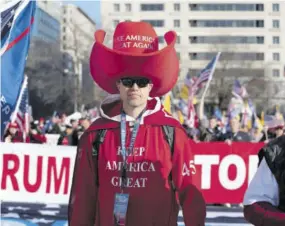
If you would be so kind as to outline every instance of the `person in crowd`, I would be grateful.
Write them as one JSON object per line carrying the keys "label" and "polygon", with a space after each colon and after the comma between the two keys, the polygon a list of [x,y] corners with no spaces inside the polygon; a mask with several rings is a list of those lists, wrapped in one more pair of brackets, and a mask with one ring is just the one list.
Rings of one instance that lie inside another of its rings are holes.
{"label": "person in crowd", "polygon": [[285,135],[281,135],[268,143],[259,153],[259,166],[244,195],[244,216],[247,221],[255,226],[285,226],[285,179],[284,175],[285,167]]}
{"label": "person in crowd", "polygon": [[74,130],[72,126],[73,125],[67,124],[65,126],[66,130],[62,133],[61,134],[58,140],[58,143],[56,144],[60,145],[77,146],[78,144],[78,137],[74,137]]}
{"label": "person in crowd", "polygon": [[240,117],[238,114],[230,119],[230,131],[227,132],[224,137],[224,140],[229,143],[234,142],[249,142],[251,141],[251,137],[250,137],[249,133],[241,131],[241,128]]}
{"label": "person in crowd", "polygon": [[76,146],[78,145],[79,137],[79,128],[78,121],[74,119],[72,119],[71,118],[70,123],[72,127],[72,145]]}
{"label": "person in crowd", "polygon": [[277,126],[276,127],[272,129],[272,133],[274,134],[275,138],[277,138],[283,135],[284,135],[284,125],[285,127],[284,121],[283,119],[279,119],[277,122]]}
{"label": "person in crowd", "polygon": [[94,121],[81,137],[76,158],[68,212],[69,226],[88,225],[110,226],[115,225],[138,226],[161,225],[176,226],[180,204],[181,205],[186,226],[204,226],[206,213],[205,202],[201,193],[193,184],[191,173],[183,174],[183,164],[189,164],[193,151],[186,133],[181,124],[165,111],[159,98],[171,90],[178,79],[179,61],[174,47],[177,37],[175,32],[169,31],[164,35],[167,45],[164,49],[158,51],[158,37],[150,24],[145,22],[121,22],[116,27],[113,39],[113,50],[103,45],[105,32],[101,30],[96,30],[95,37],[96,41],[93,47],[90,60],[91,73],[96,83],[103,89],[111,94],[120,94],[108,97],[103,101],[100,111],[100,118]]}
{"label": "person in crowd", "polygon": [[39,132],[40,130],[40,133],[44,134],[45,132],[46,127],[45,126],[45,120],[42,116],[39,120],[38,127],[37,125]]}
{"label": "person in crowd", "polygon": [[45,135],[41,132],[39,127],[33,122],[31,122],[30,125],[30,129],[29,133],[30,143],[34,143],[43,144],[47,142],[47,139]]}
{"label": "person in crowd", "polygon": [[24,138],[22,131],[21,133],[17,124],[18,123],[12,122],[11,122],[10,124],[9,122],[8,128],[4,136],[4,142],[9,143],[14,143],[29,142],[29,137]]}
{"label": "person in crowd", "polygon": [[199,125],[200,137],[200,141],[205,142],[223,141],[223,134],[218,126],[217,121],[217,119],[215,115],[213,115],[208,119],[210,120],[201,120]]}
{"label": "person in crowd", "polygon": [[81,131],[83,132],[87,130],[90,126],[91,124],[89,119],[87,118],[82,118],[80,121]]}
{"label": "person in crowd", "polygon": [[52,134],[61,134],[60,120],[58,116],[59,115],[53,115],[51,121],[50,127],[48,129],[47,133]]}
{"label": "person in crowd", "polygon": [[254,142],[261,142],[266,141],[266,136],[264,131],[262,127],[254,126],[253,127],[251,130],[251,141]]}
{"label": "person in crowd", "polygon": [[64,132],[66,130],[66,126],[67,122],[66,124],[67,115],[64,113],[60,113],[58,117],[59,117],[58,120],[58,125],[60,129],[61,132]]}

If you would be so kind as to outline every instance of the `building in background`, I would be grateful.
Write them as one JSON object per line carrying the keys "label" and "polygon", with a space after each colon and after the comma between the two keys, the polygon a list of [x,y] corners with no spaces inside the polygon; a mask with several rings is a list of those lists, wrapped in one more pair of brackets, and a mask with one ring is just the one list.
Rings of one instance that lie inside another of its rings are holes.
{"label": "building in background", "polygon": [[191,1],[169,1],[163,0],[154,2],[145,0],[143,1],[101,1],[101,14],[102,28],[107,30],[108,33],[106,42],[107,46],[112,44],[112,31],[119,22],[128,20],[135,21],[146,21],[150,23],[154,26],[159,38],[162,48],[165,44],[163,36],[167,30],[173,29],[178,33],[178,37],[176,47],[178,55],[180,59],[180,82],[182,82],[187,74],[196,75],[209,61],[218,51],[223,52],[216,71],[215,76],[221,77],[225,80],[231,80],[238,78],[243,81],[249,81],[253,79],[261,79],[269,81],[285,82],[284,68],[285,64],[285,1],[275,0],[269,1],[265,0],[253,1],[230,0],[224,1],[219,1],[215,0],[206,2],[201,0]]}
{"label": "building in background", "polygon": [[[65,70],[67,73],[75,75],[74,79],[76,88],[75,91],[75,103],[74,110],[80,110],[80,104],[88,102],[89,103],[91,101],[84,101],[84,97],[90,96],[91,100],[94,100],[95,95],[95,86],[93,81],[90,75],[88,63],[87,65],[86,62],[89,62],[90,53],[94,42],[94,34],[96,29],[96,25],[94,21],[83,11],[78,7],[72,4],[66,4],[61,6],[61,49],[64,54],[64,65],[66,66]],[[84,93],[85,90],[89,92],[89,93]],[[91,89],[94,93],[90,93]],[[73,69],[70,68],[71,65]],[[88,67],[88,70],[85,68]],[[70,62],[72,59],[72,63]]]}
{"label": "building in background", "polygon": [[67,4],[62,6],[61,11],[61,49],[66,52],[68,52],[71,56],[81,58],[89,57],[90,51],[91,51],[91,47],[94,42],[94,34],[96,29],[96,25],[94,21],[83,11],[78,7],[72,4]]}
{"label": "building in background", "polygon": [[33,28],[33,38],[39,39],[43,41],[55,44],[55,43],[60,44],[60,34],[61,30],[60,23],[60,10],[61,2],[59,1],[37,1],[37,6]]}

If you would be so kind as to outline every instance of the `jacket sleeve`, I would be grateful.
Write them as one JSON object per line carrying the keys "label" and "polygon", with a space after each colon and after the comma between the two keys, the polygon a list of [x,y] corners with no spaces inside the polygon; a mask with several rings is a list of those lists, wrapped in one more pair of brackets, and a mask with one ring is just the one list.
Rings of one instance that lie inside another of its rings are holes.
{"label": "jacket sleeve", "polygon": [[77,151],[74,170],[68,209],[68,220],[69,226],[93,226],[95,222],[96,208],[97,199],[96,170],[97,158],[92,159],[92,144],[94,140],[95,134],[91,135],[86,133],[81,137]]}
{"label": "jacket sleeve", "polygon": [[175,133],[175,137],[179,137],[179,141],[175,139],[174,146],[174,152],[172,162],[173,166],[172,171],[173,181],[178,193],[180,205],[182,206],[184,221],[186,226],[204,226],[206,217],[206,206],[205,201],[201,193],[192,183],[192,178],[191,174],[194,170],[192,160],[193,160],[192,151],[190,146],[190,142],[194,145],[194,142],[188,139],[184,131],[180,129],[176,129]]}
{"label": "jacket sleeve", "polygon": [[257,202],[250,205],[244,207],[244,216],[247,221],[255,226],[284,226],[285,224],[285,213],[282,212],[272,205],[271,203],[267,202]]}

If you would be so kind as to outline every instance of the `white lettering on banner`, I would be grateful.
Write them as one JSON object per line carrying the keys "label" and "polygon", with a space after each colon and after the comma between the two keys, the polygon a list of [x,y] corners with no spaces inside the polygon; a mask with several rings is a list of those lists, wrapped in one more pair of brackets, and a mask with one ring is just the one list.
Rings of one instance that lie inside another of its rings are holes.
{"label": "white lettering on banner", "polygon": [[211,166],[214,165],[218,165],[219,163],[219,155],[195,155],[194,159],[195,165],[201,165],[201,188],[204,189],[210,189],[211,185]]}
{"label": "white lettering on banner", "polygon": [[[146,184],[147,178],[135,178],[137,179],[131,178],[127,178],[127,180],[126,187],[133,188],[145,188],[146,186]],[[122,181],[121,177],[112,177],[111,182],[111,184],[115,187],[121,187],[122,183]]]}
{"label": "white lettering on banner", "polygon": [[[205,190],[207,189],[211,189],[211,181],[212,165],[218,165],[218,174],[217,176],[221,184],[225,189],[230,190],[235,190],[239,188],[244,185],[245,181],[246,175],[248,175],[248,182],[249,184],[254,174],[257,169],[258,156],[254,155],[249,155],[247,158],[249,159],[249,163],[247,167],[243,159],[243,158],[237,155],[232,154],[228,155],[221,160],[219,155],[195,155],[194,159],[195,165],[201,165],[201,189]],[[230,180],[228,176],[230,164],[231,165],[235,166],[237,170],[237,175],[234,180]]]}
{"label": "white lettering on banner", "polygon": [[[236,155],[231,155],[224,157],[223,160],[222,159],[219,169],[219,178],[222,186],[227,189],[230,190],[234,190],[239,188],[244,184],[246,176],[246,166],[244,161],[240,156]],[[230,180],[228,176],[229,166],[233,165],[235,166],[237,171],[236,176],[237,177],[233,180]]]}
{"label": "white lettering on banner", "polygon": [[258,162],[259,161],[258,157],[254,155],[255,156],[250,155],[249,158],[248,173],[248,184],[250,183],[257,170]]}

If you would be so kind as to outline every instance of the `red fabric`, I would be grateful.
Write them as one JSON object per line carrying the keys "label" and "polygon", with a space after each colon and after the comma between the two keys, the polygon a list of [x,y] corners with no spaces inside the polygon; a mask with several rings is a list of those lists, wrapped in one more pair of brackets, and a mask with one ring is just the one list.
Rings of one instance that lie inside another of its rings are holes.
{"label": "red fabric", "polygon": [[36,141],[38,141],[40,143],[46,143],[47,141],[46,136],[42,134],[31,134],[30,136]]}
{"label": "red fabric", "polygon": [[111,94],[119,93],[115,83],[121,78],[127,76],[142,76],[150,79],[154,85],[154,86],[149,96],[162,96],[171,90],[177,81],[179,72],[179,61],[174,47],[176,40],[176,33],[173,31],[169,31],[164,35],[167,45],[164,49],[158,51],[158,38],[156,33],[149,23],[143,22],[123,22],[118,24],[115,30],[113,40],[114,45],[113,49],[110,49],[103,44],[105,35],[105,31],[101,30],[95,31],[95,37],[96,41],[93,47],[90,58],[90,71],[95,82],[103,89]]}
{"label": "red fabric", "polygon": [[19,128],[17,123],[9,123],[9,127],[7,128],[14,128],[18,129]]}
{"label": "red fabric", "polygon": [[30,141],[29,135],[28,137],[27,135],[26,140],[24,140],[23,135],[23,133],[19,131],[18,130],[14,136],[12,136],[11,142],[14,143],[22,143],[26,142],[24,143],[29,143]]}
{"label": "red fabric", "polygon": [[62,141],[62,144],[60,145],[69,145],[69,142],[68,137],[65,136]]}
{"label": "red fabric", "polygon": [[285,214],[269,203],[265,202],[258,202],[251,205],[245,206],[244,209],[244,215],[247,221],[252,224],[256,226],[284,226],[285,224]]}
{"label": "red fabric", "polygon": [[[177,193],[182,209],[186,226],[201,226],[205,225],[206,208],[203,197],[200,192],[192,183],[191,175],[182,176],[182,172],[184,163],[188,164],[192,156],[192,150],[186,134],[184,130],[176,120],[166,116],[165,112],[161,110],[144,118],[144,125],[140,126],[139,134],[136,140],[133,155],[128,157],[128,187],[124,191],[130,194],[130,198],[127,216],[127,221],[126,226],[166,225],[173,226],[177,226],[177,221],[179,206],[176,200],[176,194],[172,191],[168,181],[168,174],[172,171],[173,180],[177,189]],[[82,137],[79,144],[71,192],[69,210],[69,226],[75,226],[82,225],[113,226],[113,219],[114,197],[116,192],[121,192],[118,182],[120,178],[122,158],[120,154],[120,135],[119,122],[115,122],[107,119],[101,119],[94,122],[88,130]],[[98,162],[94,157],[92,165],[92,144],[95,138],[96,130],[103,127],[107,128],[111,128],[105,136],[105,141],[100,147]],[[175,125],[175,131],[176,137],[179,137],[179,142],[175,142],[174,149],[174,154],[172,158],[168,143],[165,139],[160,124],[168,124]],[[130,131],[128,126],[127,131],[127,138],[126,142],[128,147],[130,140]],[[98,175],[99,177],[99,187],[96,186],[97,165],[99,169]]]}

